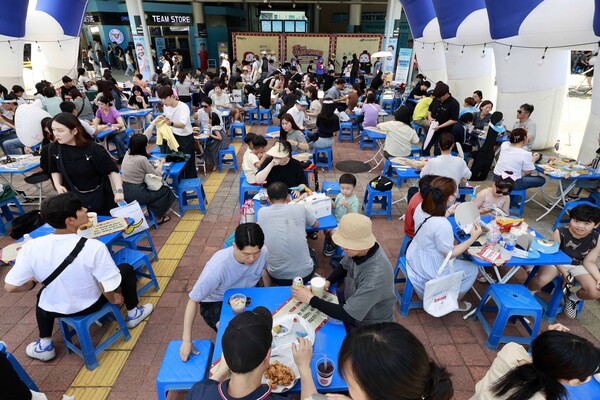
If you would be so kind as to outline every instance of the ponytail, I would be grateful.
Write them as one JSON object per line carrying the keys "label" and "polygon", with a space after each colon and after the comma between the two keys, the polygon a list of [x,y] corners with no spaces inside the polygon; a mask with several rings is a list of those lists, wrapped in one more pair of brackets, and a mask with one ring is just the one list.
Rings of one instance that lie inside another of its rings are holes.
{"label": "ponytail", "polygon": [[567,397],[567,393],[564,387],[558,380],[549,377],[535,367],[531,362],[514,368],[492,385],[491,390],[494,394],[500,398],[504,398],[504,396],[511,392],[510,396],[506,397],[506,400],[514,400],[529,399],[539,392],[544,393],[547,400],[559,400]]}
{"label": "ponytail", "polygon": [[452,382],[450,379],[450,375],[446,368],[441,367],[434,362],[430,362],[431,374],[431,381],[428,390],[428,394],[424,396],[424,400],[446,400],[452,398],[454,392]]}

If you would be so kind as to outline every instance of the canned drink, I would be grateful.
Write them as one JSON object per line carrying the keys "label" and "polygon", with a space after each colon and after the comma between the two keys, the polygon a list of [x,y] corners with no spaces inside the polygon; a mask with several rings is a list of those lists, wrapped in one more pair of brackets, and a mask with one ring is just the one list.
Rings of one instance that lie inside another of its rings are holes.
{"label": "canned drink", "polygon": [[293,286],[304,286],[302,278],[298,276],[293,279]]}

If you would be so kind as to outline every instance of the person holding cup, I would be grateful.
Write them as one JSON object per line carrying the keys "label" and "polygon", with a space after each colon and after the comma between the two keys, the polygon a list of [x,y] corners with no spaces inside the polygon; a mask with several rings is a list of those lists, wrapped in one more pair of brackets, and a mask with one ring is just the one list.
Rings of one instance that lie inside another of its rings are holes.
{"label": "person holding cup", "polygon": [[217,251],[207,263],[189,295],[184,318],[183,339],[180,351],[180,358],[186,363],[191,353],[198,354],[192,343],[192,328],[199,307],[204,320],[215,332],[217,331],[224,299],[224,293],[231,288],[242,288],[255,287],[262,275],[264,286],[270,286],[271,282],[266,271],[268,259],[268,253],[264,243],[264,234],[260,226],[255,223],[245,223],[238,226],[235,232],[235,240],[233,246]]}
{"label": "person holding cup", "polygon": [[394,322],[394,307],[396,300],[394,289],[393,269],[385,252],[377,242],[372,232],[372,223],[368,217],[355,213],[350,213],[342,216],[337,230],[332,236],[332,240],[343,249],[346,255],[327,279],[324,288],[328,289],[330,285],[345,279],[345,288],[343,292],[338,292],[339,304],[334,304],[321,299],[312,293],[310,289],[300,286],[293,286],[292,290],[294,297],[303,303],[308,304],[331,317],[343,321],[348,331],[363,325],[368,325],[381,322]]}

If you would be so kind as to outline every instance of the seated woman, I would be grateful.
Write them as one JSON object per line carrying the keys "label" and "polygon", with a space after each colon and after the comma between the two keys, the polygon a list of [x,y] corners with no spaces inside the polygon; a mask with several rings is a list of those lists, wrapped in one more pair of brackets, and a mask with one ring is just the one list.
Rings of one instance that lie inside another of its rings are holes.
{"label": "seated woman", "polygon": [[312,129],[316,127],[316,120],[321,111],[322,107],[321,101],[318,98],[318,89],[312,86],[308,86],[305,90],[305,95],[308,100],[310,104],[309,108],[306,113],[308,117],[305,120],[304,126],[308,129]]}
{"label": "seated woman", "polygon": [[[423,201],[416,209],[414,213],[414,223],[416,230],[414,237],[406,253],[407,265],[407,274],[412,283],[419,298],[423,298],[426,282],[436,278],[438,270],[449,252],[454,260],[454,271],[463,271],[464,275],[461,284],[459,300],[471,289],[477,276],[478,269],[474,262],[454,259],[462,254],[482,235],[482,229],[478,224],[474,224],[469,239],[459,244],[454,245],[454,232],[451,224],[446,217],[453,212],[452,207],[448,208],[456,199],[455,194],[457,190],[456,182],[452,178],[444,177],[435,178],[430,184],[424,184],[421,191]],[[458,311],[467,311],[471,308],[471,304],[463,301]],[[450,270],[446,268],[442,274],[449,274]]]}
{"label": "seated woman", "polygon": [[[109,101],[105,96],[100,96],[97,100],[98,108],[96,115],[93,121],[93,127],[96,133],[96,134],[107,129],[116,131],[110,135],[117,150],[118,162],[122,162],[124,156],[127,150],[125,142],[127,135],[124,121],[119,112],[115,108],[111,106]],[[99,127],[100,123],[105,126]]]}
{"label": "seated woman", "polygon": [[586,339],[567,332],[568,329],[560,324],[549,325],[549,330],[536,337],[530,346],[531,355],[520,345],[512,342],[505,345],[498,353],[489,370],[482,380],[477,383],[472,400],[502,399],[545,400],[559,400],[568,398],[568,393],[565,386],[578,386],[590,381],[597,372],[600,361],[600,349]]}
{"label": "seated woman", "polygon": [[186,103],[191,103],[191,93],[193,89],[193,84],[187,72],[180,72],[178,75],[178,80],[175,86],[177,92],[179,97],[179,101]]}
{"label": "seated woman", "polygon": [[494,178],[497,179],[505,171],[512,171],[515,179],[514,190],[521,190],[543,186],[546,181],[544,177],[540,176],[530,176],[535,170],[535,164],[542,156],[538,153],[532,154],[524,148],[528,141],[526,129],[521,128],[517,128],[512,130],[509,136],[510,141],[502,143],[500,154],[494,170]]}
{"label": "seated woman", "polygon": [[229,98],[229,94],[223,89],[227,86],[223,83],[216,85],[214,89],[210,95],[212,102],[212,107],[220,111],[226,110],[230,110],[230,117],[235,121],[239,120],[238,115],[239,111],[231,104]]}
{"label": "seated woman", "polygon": [[244,114],[249,111],[258,109],[257,102],[255,94],[256,90],[252,85],[244,85],[244,93],[246,97],[246,102],[238,114],[236,109],[236,119],[233,120],[244,123]]}
{"label": "seated woman", "polygon": [[207,128],[209,137],[206,143],[205,153],[206,171],[212,171],[218,163],[219,157],[219,151],[228,148],[230,141],[230,135],[225,134],[222,123],[221,118],[218,113],[213,110],[212,105],[212,101],[210,97],[205,97],[202,101],[202,106],[203,110],[208,116]]}
{"label": "seated woman", "polygon": [[364,117],[362,124],[363,128],[372,127],[376,127],[378,122],[378,115],[381,110],[380,104],[376,104],[376,97],[375,93],[371,92],[366,96],[366,103],[362,107],[362,113]]}
{"label": "seated woman", "polygon": [[499,209],[509,216],[510,197],[509,197],[514,187],[514,182],[512,172],[508,171],[504,171],[501,176],[494,180],[491,187],[481,190],[473,201],[477,207],[481,215],[493,214],[495,209]]}
{"label": "seated woman", "polygon": [[384,157],[387,159],[400,156],[405,157],[410,155],[412,150],[412,144],[416,144],[419,143],[419,138],[416,132],[411,126],[411,111],[406,107],[401,107],[394,113],[395,121],[389,121],[377,124],[377,129],[384,131],[386,133],[386,137],[384,147]]}
{"label": "seated woman", "polygon": [[432,174],[451,178],[455,181],[457,186],[459,186],[471,177],[471,172],[463,158],[451,155],[455,145],[454,136],[448,132],[444,132],[439,137],[438,145],[441,151],[441,155],[430,159],[425,165],[421,172],[420,176],[430,175]]}
{"label": "seated woman", "polygon": [[340,126],[339,117],[335,114],[336,106],[331,98],[324,98],[323,103],[322,110],[317,117],[316,123],[317,131],[316,135],[313,136],[308,144],[310,149],[319,148],[331,148],[333,145],[333,139],[335,132],[339,132]]}
{"label": "seated woman", "polygon": [[[450,400],[454,393],[453,386],[449,373],[430,358],[424,346],[415,335],[398,323],[387,322],[365,326],[349,332],[342,344],[338,358],[338,367],[348,384],[349,393],[352,399],[372,400],[379,399],[412,400],[416,399],[433,400]],[[349,398],[342,396],[339,400]],[[382,373],[373,373],[378,370]]]}
{"label": "seated woman", "polygon": [[493,103],[488,100],[484,100],[479,107],[479,111],[473,113],[473,121],[474,131],[480,135],[484,133],[485,129],[491,121],[491,116],[492,116],[491,112],[493,108]]}
{"label": "seated woman", "polygon": [[301,129],[297,125],[291,114],[286,113],[281,116],[280,121],[280,140],[289,142],[292,147],[292,152],[296,152],[303,153],[307,152],[310,148],[305,136]]}
{"label": "seated woman", "polygon": [[283,182],[289,188],[296,187],[301,185],[308,186],[308,182],[302,164],[291,156],[292,151],[290,142],[285,141],[275,142],[273,147],[267,151],[268,158],[264,161],[255,177],[256,184],[266,184],[267,186],[274,182]]}
{"label": "seated woman", "polygon": [[153,212],[159,225],[170,220],[170,216],[166,215],[172,205],[176,200],[175,196],[169,187],[164,185],[157,191],[149,190],[145,182],[145,178],[146,174],[162,176],[163,172],[164,158],[159,159],[156,167],[150,163],[146,149],[148,142],[148,138],[142,134],[133,134],[130,140],[130,147],[124,158],[121,168],[125,201],[130,202],[136,200],[141,204],[147,206],[149,210]]}
{"label": "seated woman", "polygon": [[[127,108],[135,110],[141,110],[150,108],[149,104],[148,97],[141,87],[137,85],[133,85],[131,92],[132,94],[128,101]],[[148,113],[145,118],[146,123],[150,123],[152,120],[152,114]]]}

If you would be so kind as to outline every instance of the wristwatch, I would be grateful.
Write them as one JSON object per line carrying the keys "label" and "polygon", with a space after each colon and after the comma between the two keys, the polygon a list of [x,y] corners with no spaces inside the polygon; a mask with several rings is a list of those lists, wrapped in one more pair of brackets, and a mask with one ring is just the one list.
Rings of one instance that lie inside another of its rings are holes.
{"label": "wristwatch", "polygon": [[171,128],[172,126],[173,128],[174,123],[172,120],[170,123]]}
{"label": "wristwatch", "polygon": [[118,189],[114,192],[122,194],[123,193],[123,189],[121,188]]}

